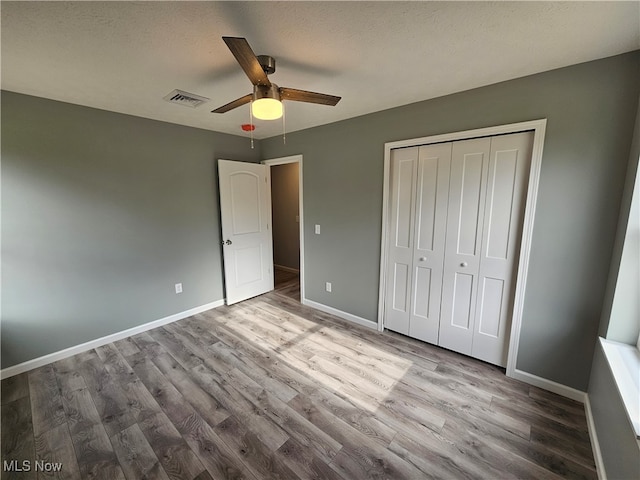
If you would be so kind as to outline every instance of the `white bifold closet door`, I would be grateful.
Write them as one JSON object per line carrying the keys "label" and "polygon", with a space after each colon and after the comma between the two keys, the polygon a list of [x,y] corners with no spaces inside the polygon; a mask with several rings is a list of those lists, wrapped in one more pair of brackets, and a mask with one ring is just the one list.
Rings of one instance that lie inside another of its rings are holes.
{"label": "white bifold closet door", "polygon": [[390,329],[430,343],[437,343],[438,339],[445,239],[448,187],[452,143],[439,144],[392,150],[391,173],[391,198],[389,264],[385,304],[386,305],[385,326]]}
{"label": "white bifold closet door", "polygon": [[[385,318],[386,328],[502,366],[506,365],[509,327],[511,318],[514,278],[516,270],[533,137],[532,132],[526,132],[395,150],[392,154],[390,240]],[[417,158],[412,159],[412,150],[418,150]]]}

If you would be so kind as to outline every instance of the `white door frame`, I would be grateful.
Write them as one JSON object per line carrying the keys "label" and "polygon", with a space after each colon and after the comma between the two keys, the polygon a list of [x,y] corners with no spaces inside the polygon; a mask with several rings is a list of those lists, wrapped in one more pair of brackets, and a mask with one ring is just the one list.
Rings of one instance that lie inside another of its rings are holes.
{"label": "white door frame", "polygon": [[[306,298],[305,299],[304,262],[304,240],[303,199],[303,154],[296,155],[265,160],[264,159],[261,163],[270,167],[278,165],[293,163],[298,163],[299,177],[298,181],[299,183],[299,233],[300,237],[299,241],[300,247],[300,293],[301,297],[300,300],[302,304],[305,304]],[[270,174],[271,170],[269,167],[269,185],[271,185],[271,181]],[[270,188],[268,192],[272,192]]]}
{"label": "white door frame", "polygon": [[387,248],[389,233],[390,169],[391,153],[392,149],[468,139],[473,138],[528,131],[534,131],[533,146],[525,206],[523,227],[516,279],[506,373],[511,377],[515,374],[521,327],[524,298],[530,254],[533,227],[547,119],[529,121],[412,139],[385,143],[381,250],[378,319],[378,331],[384,331],[384,319],[387,253]]}

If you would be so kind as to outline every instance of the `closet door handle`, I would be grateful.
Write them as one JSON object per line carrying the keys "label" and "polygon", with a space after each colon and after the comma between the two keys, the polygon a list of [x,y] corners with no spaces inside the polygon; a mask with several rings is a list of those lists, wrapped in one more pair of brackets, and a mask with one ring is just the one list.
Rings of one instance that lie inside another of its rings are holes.
{"label": "closet door handle", "polygon": [[468,264],[467,262],[463,262],[459,265],[462,267],[466,267]]}
{"label": "closet door handle", "polygon": [[420,256],[419,261],[425,261],[428,259],[425,257],[421,257]]}

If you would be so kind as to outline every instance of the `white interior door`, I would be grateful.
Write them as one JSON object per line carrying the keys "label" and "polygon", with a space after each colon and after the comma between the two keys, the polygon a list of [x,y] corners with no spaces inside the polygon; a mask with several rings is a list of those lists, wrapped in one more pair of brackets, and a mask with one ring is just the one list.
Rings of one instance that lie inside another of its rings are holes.
{"label": "white interior door", "polygon": [[476,314],[471,355],[476,358],[501,366],[506,366],[508,333],[510,328],[514,281],[514,276],[516,272],[522,226],[527,183],[533,144],[533,132],[515,134],[492,137],[489,163],[480,260]]}
{"label": "white interior door", "polygon": [[439,345],[470,356],[472,350],[478,278],[483,227],[483,218],[486,190],[486,180],[488,172],[491,137],[454,142],[452,155],[445,254]]}
{"label": "white interior door", "polygon": [[268,166],[259,164],[222,160],[218,160],[219,185],[225,280],[226,304],[232,304],[261,294],[274,289],[273,268],[272,236],[270,227],[271,219],[271,202],[268,181]]}

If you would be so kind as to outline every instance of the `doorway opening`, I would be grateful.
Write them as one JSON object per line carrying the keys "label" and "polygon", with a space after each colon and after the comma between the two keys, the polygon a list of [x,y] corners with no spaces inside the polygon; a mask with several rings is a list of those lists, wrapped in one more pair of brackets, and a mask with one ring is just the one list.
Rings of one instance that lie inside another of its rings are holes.
{"label": "doorway opening", "polygon": [[302,304],[304,297],[304,246],[302,173],[302,155],[291,156],[267,160],[261,162],[269,167],[269,180],[271,196],[272,218],[273,255],[275,290],[284,295]]}

